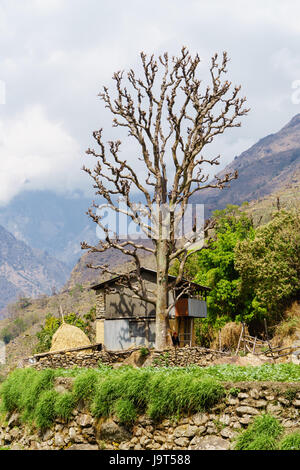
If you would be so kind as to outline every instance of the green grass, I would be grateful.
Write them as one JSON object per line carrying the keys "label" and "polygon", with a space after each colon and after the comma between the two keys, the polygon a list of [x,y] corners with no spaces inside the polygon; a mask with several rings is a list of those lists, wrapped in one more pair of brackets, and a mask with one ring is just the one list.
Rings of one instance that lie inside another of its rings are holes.
{"label": "green grass", "polygon": [[65,376],[70,375],[74,377],[72,392],[59,393],[54,390],[54,380],[56,376],[62,376],[62,371],[47,370],[37,371],[33,369],[18,369],[11,373],[1,387],[0,392],[3,409],[7,412],[20,411],[23,422],[34,424],[40,428],[45,428],[50,426],[57,417],[68,420],[79,401],[83,401],[95,417],[117,415],[120,421],[125,424],[132,424],[138,414],[147,412],[150,417],[157,419],[166,416],[179,415],[186,412],[193,412],[208,409],[218,402],[225,394],[224,387],[217,381],[211,378],[203,377],[195,377],[191,370],[179,369],[160,370],[152,369],[134,369],[128,365],[118,370],[114,370],[108,367],[102,367],[98,369],[79,369],[71,371],[63,371]]}
{"label": "green grass", "polygon": [[[116,415],[123,424],[132,424],[138,415],[145,413],[155,421],[165,417],[177,417],[184,414],[208,410],[221,401],[225,394],[225,389],[221,381],[268,381],[293,382],[300,380],[300,367],[294,364],[279,364],[256,367],[240,367],[229,365],[221,365],[204,368],[194,366],[185,368],[158,368],[152,367],[137,369],[127,366],[116,369],[103,365],[97,369],[88,369],[80,368],[37,371],[33,369],[15,369],[0,386],[1,410],[11,413],[16,410],[20,413],[23,421],[41,428],[49,427],[57,417],[67,421],[79,402],[83,402],[96,418]],[[72,390],[65,393],[54,392],[54,377],[74,377]],[[270,439],[265,437],[265,444],[257,438],[255,445],[272,448],[274,434],[270,434]],[[290,398],[296,396],[292,388],[289,393]],[[238,389],[233,387],[229,392],[238,393]]]}
{"label": "green grass", "polygon": [[280,441],[279,446],[279,450],[300,450],[300,432],[295,432],[286,436]]}
{"label": "green grass", "polygon": [[236,441],[235,446],[235,450],[274,450],[278,449],[278,440],[281,435],[283,431],[283,428],[276,418],[268,414],[264,414],[257,417],[251,425],[243,432],[239,435]]}

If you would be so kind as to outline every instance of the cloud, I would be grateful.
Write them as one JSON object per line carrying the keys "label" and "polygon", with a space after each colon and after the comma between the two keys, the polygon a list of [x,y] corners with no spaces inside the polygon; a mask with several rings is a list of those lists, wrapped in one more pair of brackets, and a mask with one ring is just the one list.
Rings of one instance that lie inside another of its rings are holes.
{"label": "cloud", "polygon": [[[228,68],[228,77],[233,83],[242,84],[242,94],[247,96],[251,112],[242,122],[242,127],[220,140],[212,150],[222,154],[226,163],[245,150],[245,146],[282,127],[300,109],[291,102],[292,81],[300,79],[300,61],[298,49],[300,30],[300,3],[290,0],[241,1],[237,0],[212,0],[208,2],[193,0],[185,4],[178,0],[143,2],[137,0],[108,2],[77,0],[2,0],[0,7],[0,79],[6,83],[6,105],[0,108],[1,135],[0,180],[0,199],[3,203],[25,188],[41,188],[61,191],[91,186],[86,177],[80,170],[83,162],[80,156],[91,143],[91,131],[104,127],[109,139],[111,132],[111,119],[97,95],[103,85],[113,86],[111,76],[115,70],[137,68],[140,50],[157,55],[167,50],[171,55],[178,54],[182,45],[187,45],[192,53],[199,52],[204,73],[214,52],[228,51],[231,61]],[[132,146],[124,141],[122,152],[126,157],[131,154]],[[68,177],[65,182],[60,175],[60,166]],[[22,136],[23,146],[15,136]]]}
{"label": "cloud", "polygon": [[[66,131],[62,123],[50,121],[41,106],[33,106],[20,115],[13,119],[0,122],[0,152],[1,156],[0,171],[0,203],[6,203],[14,196],[23,190],[53,189],[60,192],[71,191],[75,187],[80,186],[80,170],[81,158],[78,144]],[[73,170],[77,167],[78,171]]]}

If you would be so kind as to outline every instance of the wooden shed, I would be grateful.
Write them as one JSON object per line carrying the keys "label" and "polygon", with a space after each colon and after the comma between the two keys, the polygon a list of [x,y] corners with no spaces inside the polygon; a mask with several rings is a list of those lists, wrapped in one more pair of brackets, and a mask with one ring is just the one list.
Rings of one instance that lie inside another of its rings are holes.
{"label": "wooden shed", "polygon": [[[96,293],[96,342],[102,344],[108,350],[121,350],[136,346],[155,347],[155,307],[151,304],[133,297],[132,290],[119,284],[120,276],[104,281],[91,287]],[[183,279],[182,286],[189,286],[188,294],[183,295],[176,303],[169,316],[170,328],[178,333],[181,347],[195,344],[194,329],[194,319],[207,317],[206,293],[211,289]],[[157,272],[147,268],[142,268],[141,273],[145,283],[151,290],[155,289]],[[169,292],[169,303],[173,302],[174,292]],[[175,280],[174,276],[169,276],[170,280]],[[180,284],[177,289],[181,288]]]}

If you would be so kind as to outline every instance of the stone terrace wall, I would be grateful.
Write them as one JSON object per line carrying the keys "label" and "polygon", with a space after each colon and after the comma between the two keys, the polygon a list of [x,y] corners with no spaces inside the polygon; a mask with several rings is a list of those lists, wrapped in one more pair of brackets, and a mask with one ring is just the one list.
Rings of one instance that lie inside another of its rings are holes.
{"label": "stone terrace wall", "polygon": [[[121,363],[127,359],[135,351],[139,351],[139,349],[134,350],[118,351],[95,351],[90,353],[82,352],[66,352],[54,354],[50,354],[39,358],[36,363],[32,363],[32,358],[25,360],[23,366],[31,365],[37,369],[54,368],[70,368],[75,366],[82,367],[98,367],[99,363],[109,365],[117,363]],[[149,365],[158,367],[165,366],[176,366],[185,367],[194,364],[204,366],[209,365],[211,361],[220,357],[224,357],[225,353],[223,353],[199,347],[186,347],[178,349],[170,348],[163,351],[151,351],[150,357],[145,357],[144,366]]]}
{"label": "stone terrace wall", "polygon": [[[155,423],[145,416],[140,416],[134,426],[130,429],[121,426],[116,418],[95,420],[87,410],[82,406],[75,410],[69,423],[58,419],[51,428],[43,431],[33,430],[21,424],[20,417],[17,413],[6,416],[6,422],[0,425],[0,446],[8,446],[12,449],[53,450],[65,449],[72,450],[100,450],[104,449],[137,450],[149,449],[154,450],[176,449],[181,450],[222,449],[226,450],[233,448],[233,440],[239,431],[247,427],[255,417],[262,413],[267,412],[277,417],[289,433],[300,427],[300,385],[293,383],[267,383],[242,382],[242,383],[226,383],[227,397],[221,403],[205,413],[198,413],[191,416],[186,416],[175,422],[169,419],[165,419],[161,422]],[[56,389],[61,392],[68,389],[71,385],[66,378],[56,378]]]}

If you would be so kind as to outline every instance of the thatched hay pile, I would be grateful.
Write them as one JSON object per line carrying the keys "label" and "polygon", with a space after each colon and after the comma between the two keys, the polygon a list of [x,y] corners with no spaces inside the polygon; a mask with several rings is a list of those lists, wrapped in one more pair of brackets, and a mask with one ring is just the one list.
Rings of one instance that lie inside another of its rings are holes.
{"label": "thatched hay pile", "polygon": [[[53,336],[52,341],[50,352],[62,351],[74,348],[88,346],[92,344],[86,334],[79,328],[72,325],[66,323],[62,323],[62,325],[58,329]],[[91,350],[85,350],[86,353]]]}
{"label": "thatched hay pile", "polygon": [[[223,349],[232,351],[236,349],[238,343],[242,328],[242,324],[234,322],[229,322],[222,328],[211,346],[214,349],[218,350],[221,345],[221,349]],[[249,328],[245,327],[245,335],[249,335],[248,329]]]}

